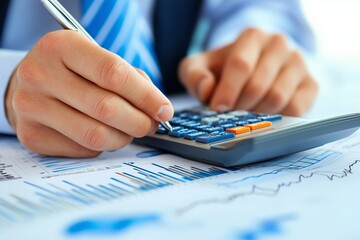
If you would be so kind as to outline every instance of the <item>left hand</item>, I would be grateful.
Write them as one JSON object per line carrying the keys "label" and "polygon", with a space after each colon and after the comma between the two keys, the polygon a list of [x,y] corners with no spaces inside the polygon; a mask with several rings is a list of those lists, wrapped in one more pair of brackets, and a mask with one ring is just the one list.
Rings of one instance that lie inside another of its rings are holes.
{"label": "left hand", "polygon": [[184,59],[180,65],[179,70],[180,79],[187,89],[200,100],[209,104],[211,108],[220,111],[224,111],[232,109],[239,109],[270,113],[280,113],[291,116],[299,116],[304,114],[311,106],[315,98],[318,87],[316,82],[310,74],[301,55],[298,51],[289,48],[286,41],[286,37],[278,34],[268,34],[256,29],[246,29],[235,42],[222,48],[206,52]]}

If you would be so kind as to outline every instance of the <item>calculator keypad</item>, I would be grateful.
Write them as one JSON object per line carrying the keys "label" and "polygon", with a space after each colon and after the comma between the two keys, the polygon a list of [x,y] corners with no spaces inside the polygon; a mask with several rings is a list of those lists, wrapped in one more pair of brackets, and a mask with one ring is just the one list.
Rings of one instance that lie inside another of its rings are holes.
{"label": "calculator keypad", "polygon": [[223,113],[219,113],[207,109],[203,109],[194,109],[181,111],[175,113],[173,119],[169,121],[173,127],[173,131],[170,132],[160,125],[157,131],[158,134],[165,134],[175,138],[182,138],[191,141],[195,141],[201,143],[210,143],[227,140],[262,129],[271,127],[273,122],[282,120],[282,115],[277,114],[273,115],[269,114],[257,113],[245,111],[231,111]]}

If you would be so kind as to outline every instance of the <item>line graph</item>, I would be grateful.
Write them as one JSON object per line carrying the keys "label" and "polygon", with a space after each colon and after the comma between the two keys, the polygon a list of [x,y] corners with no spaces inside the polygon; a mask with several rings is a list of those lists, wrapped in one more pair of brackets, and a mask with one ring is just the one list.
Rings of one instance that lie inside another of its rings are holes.
{"label": "line graph", "polygon": [[[353,174],[355,167],[359,167],[360,163],[360,159],[355,159],[343,168],[338,171],[331,171],[319,169],[315,169],[312,171],[304,173],[294,174],[295,178],[292,180],[283,181],[276,184],[272,186],[261,186],[261,181],[260,183],[250,184],[250,188],[246,191],[242,190],[228,195],[223,197],[210,198],[192,202],[187,205],[183,206],[176,211],[176,215],[181,216],[199,207],[214,204],[226,204],[234,201],[241,198],[249,196],[258,195],[270,197],[276,197],[282,189],[292,187],[293,185],[300,184],[305,180],[309,180],[318,177],[324,178],[332,182],[338,179],[342,179],[349,176]],[[270,174],[276,174],[275,170],[268,173],[264,173],[260,176],[266,176]],[[239,183],[240,180],[236,180],[236,181],[224,183],[229,184]],[[286,170],[278,170],[277,173]],[[218,186],[225,186],[222,184],[218,184]],[[243,177],[244,181],[248,178],[244,178]]]}

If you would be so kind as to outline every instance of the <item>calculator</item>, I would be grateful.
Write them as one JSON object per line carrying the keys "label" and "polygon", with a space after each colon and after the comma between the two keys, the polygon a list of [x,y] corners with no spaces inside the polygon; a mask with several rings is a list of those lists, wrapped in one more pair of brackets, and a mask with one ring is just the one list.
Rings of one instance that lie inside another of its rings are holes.
{"label": "calculator", "polygon": [[225,167],[238,166],[262,161],[316,147],[348,136],[355,132],[360,126],[360,113],[356,113],[319,120],[309,120],[302,118],[285,116],[278,114],[269,114],[238,110],[223,112],[219,112],[213,111],[206,107],[202,106],[175,112],[174,117],[169,121],[173,128],[170,132],[160,125],[155,135],[145,137],[134,140],[134,142],[140,144],[160,149],[189,159]]}

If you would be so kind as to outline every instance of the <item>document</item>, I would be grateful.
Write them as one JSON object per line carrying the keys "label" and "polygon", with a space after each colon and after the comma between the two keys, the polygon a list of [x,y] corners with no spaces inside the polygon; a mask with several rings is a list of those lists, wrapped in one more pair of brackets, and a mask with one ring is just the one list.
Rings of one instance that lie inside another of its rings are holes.
{"label": "document", "polygon": [[360,131],[348,138],[317,148],[265,162],[242,167],[230,168],[223,168],[192,161],[156,150],[133,145],[118,151],[105,153],[94,159],[68,159],[39,156],[24,149],[15,138],[0,138],[0,239],[102,239],[237,239],[241,240],[260,239],[360,239],[358,228],[360,215]]}

